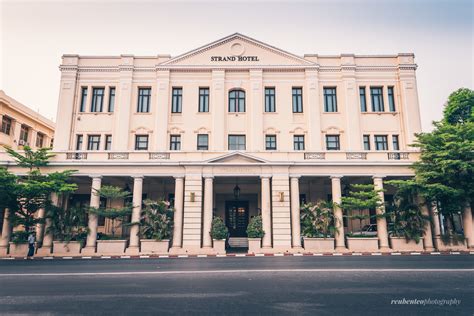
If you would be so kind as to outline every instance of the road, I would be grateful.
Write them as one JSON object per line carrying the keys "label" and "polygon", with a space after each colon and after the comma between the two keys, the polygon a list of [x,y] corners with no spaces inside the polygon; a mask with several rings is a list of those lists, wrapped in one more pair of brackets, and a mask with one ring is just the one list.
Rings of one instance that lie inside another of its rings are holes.
{"label": "road", "polygon": [[474,315],[474,255],[419,256],[259,257],[154,259],[133,259],[15,260],[0,260],[0,314],[97,315],[189,314],[196,315],[368,315]]}

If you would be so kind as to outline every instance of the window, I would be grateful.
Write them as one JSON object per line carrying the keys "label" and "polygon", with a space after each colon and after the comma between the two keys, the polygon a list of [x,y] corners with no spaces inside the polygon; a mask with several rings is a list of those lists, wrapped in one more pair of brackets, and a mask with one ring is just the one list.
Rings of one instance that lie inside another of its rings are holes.
{"label": "window", "polygon": [[377,150],[388,150],[388,146],[387,137],[386,135],[376,135],[374,136],[375,148]]}
{"label": "window", "polygon": [[292,90],[292,99],[293,113],[302,113],[303,111],[302,89],[301,87],[293,87]]}
{"label": "window", "polygon": [[372,87],[370,88],[371,92],[372,110],[374,112],[382,112],[384,111],[383,92],[383,88],[381,87]]}
{"label": "window", "polygon": [[241,90],[234,90],[229,92],[229,106],[228,111],[231,112],[245,112],[245,92]]}
{"label": "window", "polygon": [[265,112],[275,112],[275,88],[265,88]]}
{"label": "window", "polygon": [[326,149],[329,150],[340,150],[340,136],[338,135],[326,135]]}
{"label": "window", "polygon": [[399,136],[397,135],[392,135],[392,140],[393,150],[397,150],[396,151],[400,150],[399,140]]}
{"label": "window", "polygon": [[174,87],[172,89],[172,113],[181,113],[182,111],[182,88],[178,88]]}
{"label": "window", "polygon": [[170,150],[180,150],[181,148],[181,135],[170,135]]}
{"label": "window", "polygon": [[85,112],[86,107],[87,99],[88,88],[86,87],[82,87],[81,92],[81,100],[79,112]]}
{"label": "window", "polygon": [[246,148],[246,140],[245,135],[229,135],[228,138],[228,149],[231,150],[245,150]]}
{"label": "window", "polygon": [[359,90],[360,98],[360,102],[361,112],[367,112],[366,95],[366,88],[364,87],[360,87]]}
{"label": "window", "polygon": [[54,138],[52,138],[50,144],[51,149],[52,148],[54,144]]}
{"label": "window", "polygon": [[112,140],[112,135],[106,135],[105,137],[105,141],[104,150],[111,150]]}
{"label": "window", "polygon": [[100,146],[100,135],[89,135],[88,138],[88,150],[99,150]]}
{"label": "window", "polygon": [[208,144],[209,138],[207,134],[198,134],[197,137],[197,150],[208,150]]}
{"label": "window", "polygon": [[294,135],[294,150],[304,150],[305,148],[304,139],[304,135]]}
{"label": "window", "polygon": [[[20,136],[19,140],[24,143],[27,143],[28,141],[29,127],[25,125],[21,125]],[[22,145],[21,143],[20,145]]]}
{"label": "window", "polygon": [[41,133],[37,133],[36,140],[36,144],[35,144],[37,148],[41,148],[43,147],[44,139],[44,134]]}
{"label": "window", "polygon": [[83,142],[83,135],[76,135],[76,150],[82,150]]}
{"label": "window", "polygon": [[363,135],[363,140],[364,150],[370,150],[370,135]]}
{"label": "window", "polygon": [[146,113],[150,112],[151,89],[152,88],[139,88],[138,93],[138,97],[137,112],[142,113]]}
{"label": "window", "polygon": [[276,135],[266,135],[265,138],[265,149],[268,150],[276,150],[277,148]]}
{"label": "window", "polygon": [[104,88],[93,88],[92,97],[91,112],[102,112],[103,104],[104,92]]}
{"label": "window", "polygon": [[209,112],[209,88],[199,88],[199,112]]}
{"label": "window", "polygon": [[135,150],[148,150],[148,140],[149,136],[147,135],[136,135],[135,138]]}
{"label": "window", "polygon": [[388,87],[388,94],[389,110],[390,112],[394,112],[396,111],[395,106],[394,89],[393,85],[392,87]]}
{"label": "window", "polygon": [[115,91],[116,91],[115,87],[110,87],[109,90],[109,99],[108,108],[108,112],[114,112],[115,102]]}
{"label": "window", "polygon": [[324,98],[324,111],[327,112],[337,112],[337,106],[336,89],[335,87],[331,88],[326,88],[326,86],[323,90]]}
{"label": "window", "polygon": [[2,122],[1,129],[0,131],[5,134],[10,135],[11,127],[12,123],[12,119],[6,116],[3,116],[2,118]]}

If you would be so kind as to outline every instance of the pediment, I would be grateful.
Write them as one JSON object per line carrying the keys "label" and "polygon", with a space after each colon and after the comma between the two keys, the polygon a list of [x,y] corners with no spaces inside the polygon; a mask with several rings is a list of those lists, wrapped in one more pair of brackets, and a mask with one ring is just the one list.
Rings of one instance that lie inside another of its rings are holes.
{"label": "pediment", "polygon": [[206,162],[210,164],[217,163],[239,164],[248,164],[257,163],[261,164],[262,163],[266,163],[266,161],[262,159],[254,157],[253,156],[238,152],[234,152],[226,155],[209,160]]}
{"label": "pediment", "polygon": [[160,66],[209,66],[228,67],[251,66],[309,66],[315,64],[301,57],[264,43],[238,33],[229,36],[173,58],[159,65]]}

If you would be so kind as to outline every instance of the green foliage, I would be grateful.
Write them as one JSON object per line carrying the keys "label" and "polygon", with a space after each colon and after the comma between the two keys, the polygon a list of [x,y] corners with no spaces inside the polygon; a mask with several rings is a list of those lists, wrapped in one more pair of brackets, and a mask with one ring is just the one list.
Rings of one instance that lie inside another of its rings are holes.
{"label": "green foliage", "polygon": [[34,152],[29,146],[23,146],[23,153],[20,153],[5,145],[5,149],[8,154],[15,159],[17,163],[20,167],[27,168],[31,171],[35,170],[39,170],[39,168],[47,165],[49,160],[56,155],[50,153],[51,148],[41,148]]}
{"label": "green foliage", "polygon": [[11,233],[11,242],[13,242],[15,244],[25,243],[28,242],[28,237],[30,233],[31,232],[25,231],[16,231]]}
{"label": "green foliage", "polygon": [[215,218],[214,216],[212,223],[211,231],[210,233],[212,238],[218,240],[226,239],[228,234],[228,229],[221,218],[216,216]]}
{"label": "green foliage", "polygon": [[252,218],[251,218],[248,226],[246,231],[249,238],[261,238],[263,237],[265,233],[263,229],[262,219],[261,215],[259,215]]}
{"label": "green foliage", "polygon": [[301,227],[303,236],[308,237],[318,237],[322,238],[333,237],[339,233],[336,225],[338,221],[334,214],[335,203],[328,201],[320,201],[315,204],[309,203],[302,206],[300,215],[301,217]]}
{"label": "green foliage", "polygon": [[46,209],[46,218],[51,219],[51,224],[46,231],[46,233],[51,233],[55,240],[68,242],[71,241],[84,241],[87,235],[88,229],[86,219],[86,213],[84,209],[78,208],[71,208],[67,210],[62,207],[52,205],[48,205]]}
{"label": "green foliage", "polygon": [[12,210],[16,209],[17,203],[17,197],[18,191],[17,193],[18,188],[17,184],[18,178],[17,176],[11,173],[4,167],[0,167],[0,208],[3,209],[8,208]]}
{"label": "green foliage", "polygon": [[140,234],[148,239],[161,240],[168,239],[171,237],[171,233],[173,229],[173,209],[169,207],[169,202],[163,201],[159,201],[148,200],[144,201],[145,207],[142,211],[140,222]]}

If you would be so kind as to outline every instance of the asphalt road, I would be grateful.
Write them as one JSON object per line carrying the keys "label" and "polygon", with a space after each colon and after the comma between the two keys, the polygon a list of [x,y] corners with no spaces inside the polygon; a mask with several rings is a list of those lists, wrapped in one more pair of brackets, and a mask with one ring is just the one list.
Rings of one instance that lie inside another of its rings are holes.
{"label": "asphalt road", "polygon": [[145,314],[164,315],[168,314],[229,315],[337,315],[474,315],[474,255],[444,256],[431,256],[290,257],[198,258],[160,259],[95,259],[11,261],[0,261],[0,315],[21,314],[74,315],[82,314],[105,315]]}

